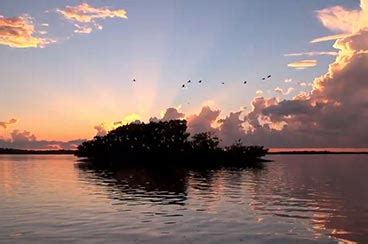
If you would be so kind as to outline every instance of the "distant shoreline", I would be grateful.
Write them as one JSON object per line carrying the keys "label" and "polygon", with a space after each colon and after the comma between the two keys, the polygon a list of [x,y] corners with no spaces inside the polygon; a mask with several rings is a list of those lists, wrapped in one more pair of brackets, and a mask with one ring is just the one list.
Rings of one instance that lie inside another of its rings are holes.
{"label": "distant shoreline", "polygon": [[342,154],[340,155],[347,154],[368,154],[368,152],[366,151],[279,151],[277,152],[268,152],[267,155],[316,155],[335,154]]}
{"label": "distant shoreline", "polygon": [[[4,149],[0,148],[0,155],[73,155],[77,152],[74,150],[33,150],[11,149]],[[311,150],[295,151],[289,150],[291,151],[270,151],[266,154],[269,155],[322,155],[331,154],[342,155],[347,154],[345,155],[352,154],[368,154],[368,151],[336,151],[320,150],[322,151],[315,150]]]}
{"label": "distant shoreline", "polygon": [[4,148],[0,148],[0,155],[74,155],[76,151],[74,150],[32,150],[14,149]]}

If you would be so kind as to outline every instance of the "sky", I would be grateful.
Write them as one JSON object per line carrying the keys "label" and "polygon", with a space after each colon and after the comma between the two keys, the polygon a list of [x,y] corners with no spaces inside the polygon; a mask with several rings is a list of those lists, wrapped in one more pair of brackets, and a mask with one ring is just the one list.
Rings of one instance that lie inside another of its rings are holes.
{"label": "sky", "polygon": [[[83,1],[39,0],[28,1],[16,0],[2,0],[0,7],[0,147],[37,148],[69,148],[98,134],[102,135],[117,126],[137,120],[144,121],[172,118],[187,118],[190,132],[209,130],[219,134],[225,144],[240,138],[246,142],[275,147],[368,147],[368,134],[363,123],[368,117],[368,88],[365,68],[368,68],[367,54],[368,0],[281,0],[277,1],[259,0],[157,0],[153,1],[133,0],[87,0]],[[269,74],[273,77],[264,80]]]}

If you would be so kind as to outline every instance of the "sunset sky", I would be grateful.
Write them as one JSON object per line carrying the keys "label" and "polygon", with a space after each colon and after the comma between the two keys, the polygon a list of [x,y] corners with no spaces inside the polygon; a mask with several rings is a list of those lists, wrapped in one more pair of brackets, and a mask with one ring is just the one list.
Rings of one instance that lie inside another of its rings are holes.
{"label": "sunset sky", "polygon": [[[58,0],[1,0],[0,8],[0,147],[11,147],[41,149],[48,148],[71,148],[83,139],[90,139],[98,133],[104,133],[119,125],[136,120],[147,121],[151,119],[188,118],[190,131],[212,130],[220,135],[225,144],[241,137],[245,142],[262,144],[273,147],[368,147],[368,133],[365,126],[368,116],[368,0],[282,0],[278,1],[260,0],[157,0],[153,1],[135,0],[66,1]],[[189,79],[193,81],[183,89],[182,85]],[[261,80],[271,73],[271,79]]]}

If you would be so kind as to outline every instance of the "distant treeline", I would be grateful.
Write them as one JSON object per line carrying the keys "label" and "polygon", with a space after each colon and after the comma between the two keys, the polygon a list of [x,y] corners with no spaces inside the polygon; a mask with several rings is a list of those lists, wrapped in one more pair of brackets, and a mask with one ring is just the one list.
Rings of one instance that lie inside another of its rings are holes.
{"label": "distant treeline", "polygon": [[325,154],[368,154],[368,152],[366,151],[332,151],[324,150],[320,151],[314,150],[304,150],[302,151],[288,151],[272,152],[268,152],[268,154],[273,154],[292,155],[299,154],[299,155],[303,154],[307,155],[308,154],[312,155]]}
{"label": "distant treeline", "polygon": [[168,163],[173,164],[192,165],[225,164],[223,165],[238,164],[245,164],[253,162],[266,155],[268,150],[261,146],[245,146],[239,140],[230,146],[223,148],[219,146],[220,140],[211,133],[207,132],[196,134],[192,136],[187,132],[187,122],[184,120],[174,120],[170,121],[165,121],[145,123],[133,123],[119,127],[111,131],[105,136],[97,136],[92,140],[82,143],[75,154],[79,157],[87,158],[94,162],[111,165],[122,165],[132,161],[136,164],[149,164],[154,165]]}
{"label": "distant treeline", "polygon": [[75,154],[75,150],[28,150],[18,149],[4,148],[0,148],[0,154],[21,154],[40,155],[54,155],[71,154]]}

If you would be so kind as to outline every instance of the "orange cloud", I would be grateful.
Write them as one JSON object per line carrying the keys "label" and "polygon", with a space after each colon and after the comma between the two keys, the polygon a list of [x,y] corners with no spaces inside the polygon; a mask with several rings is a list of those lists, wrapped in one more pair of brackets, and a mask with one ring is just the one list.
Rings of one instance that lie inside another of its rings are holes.
{"label": "orange cloud", "polygon": [[317,65],[317,60],[303,60],[294,62],[288,64],[288,68],[289,67],[297,69],[304,69],[314,67]]}
{"label": "orange cloud", "polygon": [[124,9],[112,10],[105,7],[97,8],[93,7],[87,3],[83,3],[76,6],[67,6],[63,9],[57,9],[57,12],[61,14],[65,18],[73,22],[76,28],[77,29],[73,32],[87,34],[92,32],[92,26],[100,30],[104,27],[95,21],[99,19],[114,18],[122,18],[127,19],[127,13]]}
{"label": "orange cloud", "polygon": [[0,16],[0,44],[15,48],[28,48],[32,47],[34,48],[41,47],[41,48],[55,41],[48,39],[35,36],[39,33],[36,33],[35,28],[30,17],[24,16],[19,17],[7,18]]}

